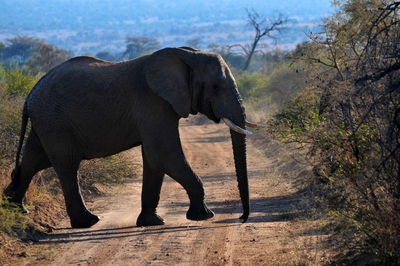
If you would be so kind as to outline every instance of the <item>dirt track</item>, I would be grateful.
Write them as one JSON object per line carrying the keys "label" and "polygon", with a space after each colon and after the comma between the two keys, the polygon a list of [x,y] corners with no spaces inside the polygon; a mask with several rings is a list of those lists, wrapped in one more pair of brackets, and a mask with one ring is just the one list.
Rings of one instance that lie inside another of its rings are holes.
{"label": "dirt track", "polygon": [[[215,217],[206,221],[196,222],[185,219],[188,206],[188,196],[180,185],[167,176],[164,181],[158,213],[165,219],[166,225],[151,227],[136,227],[135,222],[140,210],[141,178],[115,190],[112,195],[97,197],[87,204],[90,210],[101,217],[101,221],[90,229],[70,229],[68,219],[64,220],[48,239],[40,240],[38,245],[55,252],[50,261],[40,261],[41,264],[52,265],[266,265],[299,261],[305,256],[316,256],[310,248],[315,241],[315,236],[302,236],[293,232],[293,221],[288,220],[285,215],[298,198],[288,184],[276,184],[266,174],[266,169],[271,162],[249,142],[248,147],[248,166],[250,182],[251,214],[247,223],[242,224],[239,219],[242,209],[239,197],[233,163],[232,149],[228,129],[222,125],[194,125],[186,120],[181,122],[181,138],[185,153],[191,166],[204,182],[207,204],[216,213]],[[140,148],[131,150],[136,160],[140,160]]]}

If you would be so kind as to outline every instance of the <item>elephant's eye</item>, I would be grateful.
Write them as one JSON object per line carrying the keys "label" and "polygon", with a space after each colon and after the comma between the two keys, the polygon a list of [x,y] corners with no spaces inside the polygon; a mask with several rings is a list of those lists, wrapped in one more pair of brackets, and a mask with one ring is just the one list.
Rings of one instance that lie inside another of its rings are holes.
{"label": "elephant's eye", "polygon": [[218,94],[219,88],[217,85],[214,85],[213,88],[214,94]]}

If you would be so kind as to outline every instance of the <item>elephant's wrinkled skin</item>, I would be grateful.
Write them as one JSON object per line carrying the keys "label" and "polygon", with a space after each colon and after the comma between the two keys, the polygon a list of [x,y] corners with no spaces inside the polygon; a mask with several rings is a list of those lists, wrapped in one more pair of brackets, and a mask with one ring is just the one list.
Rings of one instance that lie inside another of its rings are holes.
{"label": "elephant's wrinkled skin", "polygon": [[[164,223],[163,219],[157,215],[156,210],[159,200],[164,175],[168,174],[185,188],[190,200],[190,207],[187,213],[187,218],[193,220],[202,220],[211,218],[215,214],[205,205],[203,184],[188,164],[183,153],[178,131],[179,119],[198,112],[205,114],[208,118],[218,123],[225,117],[241,128],[246,128],[244,108],[234,78],[226,64],[218,54],[184,47],[180,48],[167,48],[133,60],[115,63],[104,61],[90,57],[78,57],[64,62],[47,73],[35,86],[26,99],[23,110],[21,137],[11,184],[2,192],[10,201],[18,204],[23,208],[22,201],[33,176],[42,169],[53,167],[59,177],[72,227],[90,227],[99,221],[99,217],[92,214],[86,207],[82,199],[77,177],[77,173],[81,160],[109,156],[142,144],[143,168],[142,210],[137,221],[138,226],[160,225]],[[245,135],[231,130],[235,164],[244,212],[241,218],[246,221],[249,215],[249,196],[246,163]],[[26,142],[21,163],[19,159],[28,118],[30,118],[32,127]]]}

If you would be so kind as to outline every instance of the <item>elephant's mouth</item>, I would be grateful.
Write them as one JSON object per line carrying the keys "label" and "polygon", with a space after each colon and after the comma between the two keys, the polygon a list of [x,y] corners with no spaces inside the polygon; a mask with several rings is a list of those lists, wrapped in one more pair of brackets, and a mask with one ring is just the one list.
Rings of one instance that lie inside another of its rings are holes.
{"label": "elephant's mouth", "polygon": [[211,105],[211,104],[209,105],[203,109],[201,113],[205,114],[207,117],[208,118],[218,124],[218,122],[219,124],[221,119],[217,117],[213,111],[213,109]]}
{"label": "elephant's mouth", "polygon": [[[251,135],[253,133],[237,125],[231,120],[225,117],[219,118],[217,118],[215,114],[211,105],[209,105],[207,109],[206,107],[204,110],[208,110],[202,114],[204,114],[211,120],[218,124],[221,120],[232,130],[241,134],[247,135]],[[260,124],[257,124],[246,121],[246,126],[249,127],[255,128],[259,128],[264,127]]]}
{"label": "elephant's mouth", "polygon": [[216,117],[214,113],[211,111],[212,112],[202,113],[204,114],[208,117],[207,118],[213,121],[218,124],[219,122],[220,124],[221,119]]}
{"label": "elephant's mouth", "polygon": [[[221,120],[231,129],[241,134],[247,135],[251,135],[253,133],[237,125],[231,120],[225,117],[221,118],[217,118],[212,109],[210,105],[209,113],[206,114],[207,117],[211,120],[218,124]],[[246,125],[247,127],[258,128],[262,127],[262,125],[249,122],[246,121]]]}

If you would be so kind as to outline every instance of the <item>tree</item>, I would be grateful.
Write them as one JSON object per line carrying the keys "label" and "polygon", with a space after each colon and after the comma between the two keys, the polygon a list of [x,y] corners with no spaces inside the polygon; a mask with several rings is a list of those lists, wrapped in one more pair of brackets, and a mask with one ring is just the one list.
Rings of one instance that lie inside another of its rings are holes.
{"label": "tree", "polygon": [[161,48],[161,44],[155,39],[150,38],[146,37],[127,37],[126,40],[127,45],[125,51],[122,56],[126,59],[132,59],[155,51]]}
{"label": "tree", "polygon": [[44,43],[44,41],[40,39],[35,38],[26,36],[17,36],[13,38],[6,39],[10,44],[6,46],[5,50],[4,48],[3,60],[12,59],[22,61],[26,61],[31,56],[35,49],[39,44]]}
{"label": "tree", "polygon": [[287,59],[288,53],[287,51],[279,49],[278,47],[274,47],[276,48],[268,51],[263,54],[261,62],[263,63],[259,71],[261,73],[268,75],[272,72],[278,67],[279,68],[281,63],[290,61]]}
{"label": "tree", "polygon": [[33,74],[42,73],[46,73],[52,68],[68,59],[67,55],[67,51],[63,49],[59,49],[57,46],[49,44],[40,43],[35,49],[32,55],[27,64],[30,68]]}
{"label": "tree", "polygon": [[[262,38],[267,37],[277,40],[277,39],[272,33],[276,31],[280,33],[282,30],[282,25],[288,22],[288,20],[282,17],[282,14],[279,14],[277,18],[266,18],[259,14],[253,9],[250,12],[247,8],[246,10],[248,17],[248,23],[255,31],[255,35],[251,44],[242,45],[240,44],[231,45],[227,46],[229,52],[233,52],[237,48],[241,49],[241,53],[245,55],[246,61],[242,71],[246,71],[250,64],[251,60],[255,53],[262,51],[256,49],[259,43]],[[261,48],[265,48],[266,46],[264,43]]]}
{"label": "tree", "polygon": [[194,48],[199,49],[200,45],[200,43],[201,39],[197,38],[193,38],[195,39],[190,39],[186,41],[186,43],[189,47],[193,47]]}
{"label": "tree", "polygon": [[396,1],[368,0],[337,0],[333,2],[337,8],[335,13],[323,21],[321,33],[310,33],[310,41],[299,46],[291,57],[297,62],[302,62],[307,76],[306,91],[288,103],[270,122],[270,132],[279,131],[280,140],[289,143],[297,143],[299,148],[305,148],[306,158],[313,165],[316,173],[327,186],[322,186],[318,201],[336,220],[340,233],[339,240],[347,240],[346,245],[376,254],[382,258],[382,265],[399,265],[400,261],[400,92],[400,48],[399,44],[400,28],[400,2]]}
{"label": "tree", "polygon": [[98,52],[95,56],[97,58],[108,61],[116,61],[116,57],[108,51],[102,51]]}
{"label": "tree", "polygon": [[207,47],[209,51],[220,54],[223,59],[227,62],[232,72],[235,73],[240,72],[240,70],[244,67],[246,59],[243,55],[239,54],[233,54],[229,52],[227,46],[225,45],[221,45],[214,43],[210,43]]}
{"label": "tree", "polygon": [[0,60],[3,56],[3,54],[6,47],[1,41],[0,43]]}

